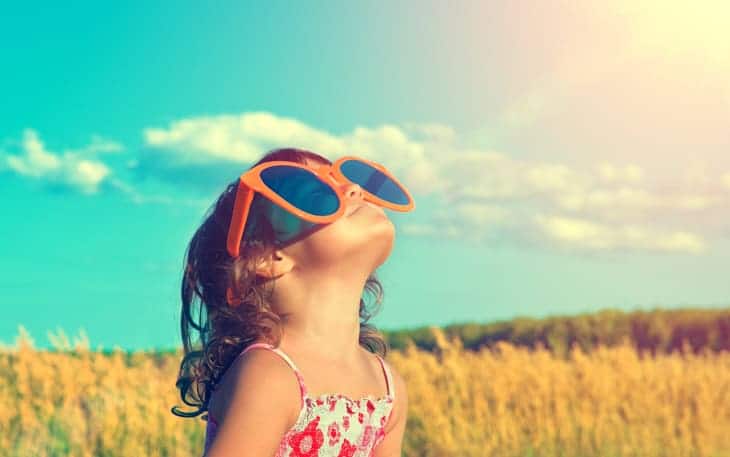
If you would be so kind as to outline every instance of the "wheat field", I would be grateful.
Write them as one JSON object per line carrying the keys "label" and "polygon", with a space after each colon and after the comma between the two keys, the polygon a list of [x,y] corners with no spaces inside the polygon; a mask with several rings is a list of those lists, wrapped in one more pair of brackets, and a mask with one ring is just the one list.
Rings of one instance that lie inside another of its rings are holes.
{"label": "wheat field", "polygon": [[[730,354],[708,352],[696,355],[663,355],[641,357],[627,344],[586,354],[575,348],[567,358],[559,358],[543,348],[532,351],[501,342],[495,350],[465,351],[458,340],[448,341],[439,329],[432,328],[438,347],[434,353],[423,351],[410,344],[404,351],[391,351],[386,358],[406,380],[409,396],[409,408],[403,456],[493,456],[576,457],[580,456],[713,457],[730,456]],[[22,334],[18,344],[0,352],[0,456],[201,456],[205,424],[200,418],[182,419],[170,413],[171,406],[183,406],[174,385],[181,355],[127,354],[117,349],[109,357],[81,343],[58,353],[36,350]]]}

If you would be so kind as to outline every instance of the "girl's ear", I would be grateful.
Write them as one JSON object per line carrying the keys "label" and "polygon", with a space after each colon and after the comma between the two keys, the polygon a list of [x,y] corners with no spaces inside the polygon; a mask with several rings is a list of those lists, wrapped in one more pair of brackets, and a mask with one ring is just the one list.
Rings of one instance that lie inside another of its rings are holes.
{"label": "girl's ear", "polygon": [[257,266],[256,271],[256,275],[271,279],[277,278],[289,272],[294,267],[294,259],[281,250],[276,250],[270,260],[262,260]]}

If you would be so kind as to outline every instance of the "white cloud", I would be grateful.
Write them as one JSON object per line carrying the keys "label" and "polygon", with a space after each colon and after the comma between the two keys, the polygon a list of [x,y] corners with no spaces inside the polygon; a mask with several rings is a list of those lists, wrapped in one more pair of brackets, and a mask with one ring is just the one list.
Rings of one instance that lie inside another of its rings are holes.
{"label": "white cloud", "polygon": [[602,162],[597,167],[598,176],[605,182],[614,183],[620,183],[624,182],[633,183],[640,182],[643,177],[643,170],[638,165],[632,164],[628,164],[622,167],[606,162]]}
{"label": "white cloud", "polygon": [[68,151],[61,155],[56,154],[46,148],[34,129],[24,129],[21,145],[22,152],[20,155],[2,154],[0,156],[6,168],[20,175],[66,185],[85,194],[91,194],[96,193],[101,182],[110,174],[111,170],[103,163],[97,160],[83,158],[83,154],[103,151],[118,150],[119,145],[102,142],[97,138],[89,147],[76,151]]}
{"label": "white cloud", "polygon": [[171,162],[194,163],[203,164],[218,160],[226,160],[243,163],[253,163],[262,155],[262,151],[284,145],[299,145],[318,151],[332,151],[338,154],[344,152],[344,146],[341,141],[329,134],[316,130],[297,120],[277,116],[264,112],[256,112],[240,115],[203,116],[175,121],[167,129],[159,128],[144,128],[144,136],[147,146],[169,150],[174,154],[170,158]]}
{"label": "white cloud", "polygon": [[24,130],[24,138],[22,144],[25,154],[22,156],[6,156],[6,162],[9,167],[19,173],[28,176],[38,177],[56,170],[60,168],[61,162],[59,158],[55,155],[46,151],[44,145],[38,137],[35,131],[28,129]]}
{"label": "white cloud", "polygon": [[422,124],[410,122],[405,122],[402,127],[404,130],[413,140],[428,143],[438,143],[451,144],[455,142],[457,135],[455,130],[451,127],[443,124],[433,123],[424,123]]}
{"label": "white cloud", "polygon": [[124,151],[124,146],[117,142],[102,137],[102,136],[95,134],[91,134],[91,143],[79,149],[66,149],[64,152],[78,156],[89,156],[100,153],[118,153]]}
{"label": "white cloud", "polygon": [[616,189],[599,188],[581,192],[570,192],[556,196],[556,201],[562,208],[574,210],[583,210],[604,208],[619,209],[617,210],[637,208],[641,209],[659,206],[663,203],[660,196],[654,195],[642,189],[634,189],[626,187]]}
{"label": "white cloud", "polygon": [[86,192],[92,193],[96,191],[97,186],[109,173],[109,168],[100,162],[94,162],[87,160],[79,160],[74,162],[70,160],[67,164],[68,172],[66,174],[68,182],[74,186]]}
{"label": "white cloud", "polygon": [[[236,116],[228,115],[189,118],[173,122],[168,128],[148,128],[143,131],[147,146],[161,151],[148,152],[160,154],[170,166],[195,164],[204,165],[222,161],[230,161],[247,164],[256,162],[267,150],[289,146],[312,150],[333,160],[341,155],[355,155],[385,164],[405,181],[411,191],[428,193],[441,184],[438,175],[431,162],[427,159],[423,144],[412,140],[398,126],[384,125],[374,128],[356,127],[352,132],[337,136],[311,127],[299,121],[262,112],[254,112]],[[430,138],[449,139],[453,132],[448,127],[430,124],[420,129],[412,123],[409,128]]]}
{"label": "white cloud", "polygon": [[114,188],[127,195],[130,200],[136,204],[146,204],[150,203],[170,205],[181,206],[181,205],[192,206],[200,209],[204,209],[211,205],[210,199],[192,198],[182,198],[178,196],[171,197],[166,195],[147,195],[140,192],[129,184],[112,176],[109,180],[109,185]]}
{"label": "white cloud", "polygon": [[563,164],[532,164],[525,166],[524,177],[524,184],[533,192],[552,192],[557,193],[578,191],[582,190],[591,184],[589,177],[583,176],[578,172]]}
{"label": "white cloud", "polygon": [[[691,231],[685,229],[699,211],[719,211],[730,201],[718,192],[717,182],[704,165],[698,163],[686,168],[682,175],[664,185],[647,179],[647,170],[634,163],[614,163],[604,160],[585,170],[566,163],[513,158],[506,153],[460,144],[455,129],[438,123],[361,126],[337,136],[295,120],[257,111],[236,116],[230,115],[184,119],[171,123],[168,128],[152,128],[144,130],[149,154],[156,154],[172,167],[181,164],[205,164],[229,161],[251,164],[271,149],[290,146],[312,150],[333,160],[342,155],[356,155],[383,163],[401,179],[415,197],[434,197],[439,201],[429,220],[403,224],[403,232],[414,235],[484,239],[501,234],[501,238],[519,242],[521,237],[537,238],[583,249],[642,249],[699,253],[705,249],[704,237],[693,232],[712,229],[701,226]],[[571,211],[571,217],[541,217],[535,223],[535,215],[557,211]],[[730,187],[729,173],[725,178],[725,186]]]}
{"label": "white cloud", "polygon": [[416,236],[435,235],[437,232],[436,228],[432,225],[428,224],[416,223],[407,223],[402,226],[402,230],[404,234]]}
{"label": "white cloud", "polygon": [[508,209],[499,206],[479,203],[464,202],[451,206],[447,209],[442,210],[437,216],[439,220],[463,227],[478,228],[481,230],[485,230],[492,226],[501,225],[508,220],[510,213]]}
{"label": "white cloud", "polygon": [[595,214],[603,214],[607,211],[611,211],[614,215],[621,215],[636,214],[637,211],[663,209],[668,211],[677,210],[698,210],[720,206],[727,200],[715,193],[702,194],[692,190],[684,190],[680,192],[664,193],[637,188],[623,186],[619,188],[597,188],[580,192],[568,192],[556,195],[555,200],[559,207],[575,211],[591,212]]}
{"label": "white cloud", "polygon": [[610,226],[582,219],[557,216],[548,216],[540,214],[535,217],[535,223],[542,233],[552,241],[592,250],[631,249],[653,251],[675,251],[695,254],[703,252],[706,248],[704,239],[696,234],[685,231],[660,231],[634,225]]}

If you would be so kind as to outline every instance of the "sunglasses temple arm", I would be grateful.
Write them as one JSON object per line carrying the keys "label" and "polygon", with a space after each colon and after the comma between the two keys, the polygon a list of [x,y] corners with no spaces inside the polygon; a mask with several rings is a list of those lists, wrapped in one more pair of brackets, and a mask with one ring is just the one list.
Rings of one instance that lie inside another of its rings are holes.
{"label": "sunglasses temple arm", "polygon": [[244,230],[248,215],[254,195],[254,191],[241,182],[238,188],[233,210],[230,226],[227,239],[227,251],[234,259],[240,255],[240,243]]}

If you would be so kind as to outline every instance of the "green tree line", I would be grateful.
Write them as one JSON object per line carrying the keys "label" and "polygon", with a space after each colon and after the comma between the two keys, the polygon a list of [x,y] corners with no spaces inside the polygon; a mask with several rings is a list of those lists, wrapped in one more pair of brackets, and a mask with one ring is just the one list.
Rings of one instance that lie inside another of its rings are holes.
{"label": "green tree line", "polygon": [[[628,340],[641,354],[648,353],[653,354],[691,351],[696,354],[705,351],[730,351],[730,308],[710,309],[693,308],[685,309],[659,309],[634,311],[629,312],[613,309],[575,315],[562,315],[539,318],[519,317],[508,320],[485,323],[459,323],[440,327],[448,339],[460,339],[464,349],[477,351],[486,348],[492,348],[501,341],[533,349],[540,345],[562,356],[567,356],[571,347],[578,346],[585,352],[590,352],[599,345],[611,347]],[[439,350],[431,326],[394,330],[381,330],[390,348],[403,350],[410,342],[421,349],[431,351]],[[181,348],[144,351],[162,361],[167,354],[181,354]],[[118,350],[106,348],[97,352],[109,355]],[[136,351],[124,351],[130,359]]]}
{"label": "green tree line", "polygon": [[[612,309],[570,316],[554,316],[543,318],[532,318],[522,317],[490,323],[461,323],[446,326],[442,328],[448,339],[459,338],[465,349],[476,350],[494,347],[497,342],[504,341],[516,345],[534,348],[541,345],[564,357],[568,355],[571,347],[578,346],[585,352],[589,352],[598,346],[614,346],[626,339],[642,354],[670,353],[675,352],[730,351],[730,309],[658,309],[628,312]],[[391,348],[402,349],[407,345],[409,340],[419,348],[434,351],[437,347],[435,338],[427,327],[383,332]]]}

